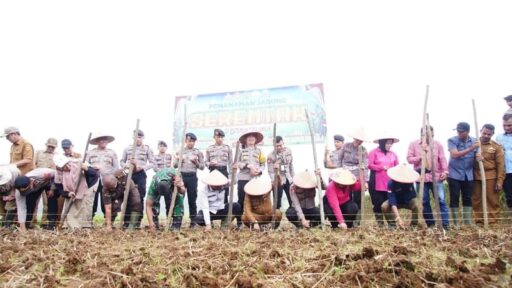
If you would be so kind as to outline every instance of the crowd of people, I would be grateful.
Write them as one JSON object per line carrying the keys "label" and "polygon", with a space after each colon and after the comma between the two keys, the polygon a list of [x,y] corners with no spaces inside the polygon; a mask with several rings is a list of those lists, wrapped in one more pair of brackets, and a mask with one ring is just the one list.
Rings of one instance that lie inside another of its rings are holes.
{"label": "crowd of people", "polygon": [[[509,215],[512,209],[512,95],[504,98],[511,108],[503,116],[503,132],[492,140],[496,128],[491,123],[481,126],[479,140],[470,136],[470,125],[465,122],[458,123],[455,129],[458,134],[447,140],[448,161],[443,144],[434,139],[434,127],[427,125],[421,127],[418,140],[410,142],[406,158],[408,163],[400,163],[392,147],[399,139],[390,134],[371,140],[361,128],[348,134],[354,141],[346,143],[342,135],[334,135],[334,151],[325,150],[324,167],[331,170],[327,180],[322,179],[320,168],[295,173],[292,150],[285,146],[282,136],[275,136],[273,151],[266,156],[259,146],[264,137],[260,132],[250,132],[240,136],[234,156],[232,147],[224,143],[224,132],[220,129],[213,129],[214,142],[204,153],[195,147],[197,136],[188,132],[181,153],[169,154],[165,141],[159,141],[157,154],[145,143],[143,130],[134,131],[135,144],[125,148],[120,159],[114,150],[107,148],[108,144],[115,140],[114,136],[97,132],[88,143],[97,146],[86,152],[85,157],[74,151],[72,141],[65,139],[60,142],[64,154],[54,153],[59,141],[53,138],[47,140],[45,150],[36,151],[15,126],[5,128],[3,136],[12,143],[9,164],[0,166],[0,202],[1,226],[24,230],[36,227],[39,201],[43,202],[42,228],[52,230],[62,226],[71,229],[92,228],[95,215],[100,208],[105,218],[105,228],[110,230],[125,201],[126,210],[122,221],[126,229],[140,229],[144,211],[151,230],[160,229],[160,201],[164,198],[165,214],[173,219],[168,228],[175,230],[181,229],[184,215],[184,201],[188,200],[190,228],[201,226],[208,230],[212,229],[212,221],[220,220],[223,226],[228,227],[235,221],[236,229],[248,228],[255,230],[278,228],[284,215],[297,229],[315,227],[327,220],[332,228],[348,229],[360,225],[362,193],[369,192],[374,217],[378,227],[417,227],[421,209],[427,227],[435,226],[437,214],[431,207],[431,196],[438,203],[440,222],[446,230],[452,225],[483,223],[482,194],[482,180],[486,181],[487,218],[490,224],[500,221],[500,192],[504,192]],[[402,219],[398,209],[411,210],[411,221],[407,225]],[[198,189],[198,170],[210,170],[201,180],[204,184]],[[369,152],[362,145],[366,142],[373,142],[379,145]],[[320,190],[326,190],[320,210],[317,199]],[[445,180],[448,184],[450,200],[448,205],[445,196]],[[284,195],[289,206],[283,214],[281,208]],[[152,169],[156,172],[147,185],[147,171]],[[232,201],[234,184],[237,184],[237,202]],[[423,190],[423,199],[417,199],[417,191]],[[270,177],[261,177],[266,168]],[[483,164],[483,175],[478,167]],[[173,192],[176,197],[172,208]],[[458,208],[462,200],[462,211]]]}

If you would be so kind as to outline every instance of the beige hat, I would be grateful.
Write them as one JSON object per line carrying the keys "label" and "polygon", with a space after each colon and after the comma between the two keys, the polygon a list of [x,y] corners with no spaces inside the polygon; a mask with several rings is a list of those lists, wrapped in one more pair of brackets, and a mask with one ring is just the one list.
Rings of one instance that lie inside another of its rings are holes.
{"label": "beige hat", "polygon": [[353,185],[357,180],[355,176],[348,170],[344,168],[336,168],[330,176],[331,180],[335,182],[342,185]]}
{"label": "beige hat", "polygon": [[250,132],[243,134],[239,139],[240,143],[245,145],[246,144],[246,140],[248,136],[253,136],[257,139],[256,140],[255,144],[261,143],[264,137],[260,132]]}
{"label": "beige hat", "polygon": [[366,142],[371,142],[370,138],[368,137],[363,128],[359,128],[346,135],[348,135],[348,136],[361,141]]}
{"label": "beige hat", "polygon": [[106,138],[108,142],[109,143],[113,142],[115,139],[114,137],[106,133],[100,132],[96,132],[89,142],[90,144],[94,145],[98,145],[100,140],[104,138]]}
{"label": "beige hat", "polygon": [[53,158],[53,160],[56,166],[60,168],[64,167],[70,160],[70,159],[62,154],[55,154]]}
{"label": "beige hat", "polygon": [[16,127],[10,126],[12,127],[8,127],[4,129],[4,131],[3,135],[0,136],[2,137],[6,137],[11,134],[14,133],[19,133],[19,129]]}
{"label": "beige hat", "polygon": [[399,139],[390,135],[392,135],[392,133],[389,133],[387,131],[379,133],[378,137],[372,142],[378,144],[379,140],[388,139],[394,140],[393,141],[393,143],[395,143],[399,142]]}
{"label": "beige hat", "polygon": [[11,171],[7,168],[5,167],[1,167],[0,170],[0,185],[3,185],[7,183],[12,180],[12,175]]}
{"label": "beige hat", "polygon": [[202,179],[203,182],[208,185],[213,186],[222,186],[226,185],[229,181],[227,177],[217,170],[213,170],[206,176]]}
{"label": "beige hat", "polygon": [[270,179],[266,177],[256,177],[251,180],[244,186],[244,190],[246,194],[254,196],[258,196],[266,194],[270,192],[272,188],[272,185]]}
{"label": "beige hat", "polygon": [[317,187],[317,179],[315,174],[311,171],[309,171],[305,170],[296,174],[293,178],[293,184],[298,187],[305,189],[309,189]]}
{"label": "beige hat", "polygon": [[47,146],[51,146],[55,148],[58,146],[58,142],[57,139],[53,138],[49,138],[45,144]]}
{"label": "beige hat", "polygon": [[398,165],[387,170],[387,175],[393,180],[402,183],[412,183],[416,182],[419,178],[420,177],[419,173],[415,171],[412,167],[409,166],[405,163],[403,163]]}

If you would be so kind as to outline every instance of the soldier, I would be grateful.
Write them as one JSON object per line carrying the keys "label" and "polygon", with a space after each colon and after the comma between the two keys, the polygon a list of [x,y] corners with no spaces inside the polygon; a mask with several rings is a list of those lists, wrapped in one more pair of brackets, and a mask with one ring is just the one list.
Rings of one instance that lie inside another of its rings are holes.
{"label": "soldier", "polygon": [[167,145],[165,141],[160,140],[158,143],[158,149],[159,153],[155,155],[154,156],[155,160],[155,164],[154,171],[157,172],[161,169],[165,168],[172,167],[172,155],[168,153],[166,153],[167,149]]}
{"label": "soldier", "polygon": [[19,190],[21,196],[25,197],[26,201],[26,219],[19,219],[21,225],[26,222],[28,228],[32,228],[31,223],[34,215],[33,211],[34,211],[37,200],[43,191],[48,191],[50,195],[54,192],[49,190],[51,189],[55,175],[55,170],[48,168],[36,168],[25,175],[16,177],[14,184],[15,188]]}
{"label": "soldier", "polygon": [[64,153],[65,156],[68,157],[77,159],[81,159],[82,158],[81,154],[73,151],[73,147],[74,147],[70,139],[63,139],[61,142],[61,148],[63,149]]}
{"label": "soldier", "polygon": [[[55,227],[55,223],[58,217],[58,197],[57,193],[53,193],[52,197],[48,197],[48,191],[43,191],[41,195],[37,200],[35,208],[34,215],[37,215],[38,209],[39,204],[42,198],[43,208],[43,212],[41,220],[41,224],[43,228],[48,229],[48,227]],[[58,142],[56,138],[49,138],[45,144],[46,146],[46,150],[38,150],[35,155],[35,162],[36,168],[45,168],[56,169],[53,159]],[[32,221],[33,226],[37,224],[37,217],[34,217]]]}
{"label": "soldier", "polygon": [[0,197],[5,204],[4,208],[6,212],[5,218],[2,224],[3,227],[9,227],[15,224],[15,218],[17,213],[19,219],[24,221],[20,221],[20,230],[24,231],[25,230],[26,204],[25,198],[20,195],[19,191],[15,189],[14,183],[16,178],[20,175],[20,171],[15,165],[11,164],[11,165],[2,166],[0,169]]}
{"label": "soldier", "polygon": [[[251,179],[244,187],[245,193],[245,206],[242,217],[242,222],[247,226],[257,231],[261,229],[261,225],[270,224],[272,219],[273,211],[270,193],[272,186],[270,179],[261,177]],[[275,223],[273,228],[275,229],[279,227],[282,216],[281,210],[275,210]]]}
{"label": "soldier", "polygon": [[[195,218],[197,214],[197,206],[196,202],[197,198],[197,188],[198,182],[197,173],[197,169],[203,170],[205,166],[204,161],[204,157],[203,153],[196,148],[194,148],[197,138],[195,134],[191,133],[186,133],[186,146],[183,151],[182,160],[183,161],[181,171],[182,178],[187,191],[187,196],[189,208],[189,216],[191,220],[190,227],[193,228],[197,226],[195,222]],[[175,156],[174,163],[174,167],[177,168],[179,159]]]}
{"label": "soldier", "polygon": [[[505,176],[504,152],[502,146],[491,139],[494,134],[495,129],[492,124],[484,124],[480,132],[481,152],[483,159],[485,179],[486,181],[486,192],[488,220],[489,223],[496,223],[499,218],[500,205],[499,200],[499,194],[502,189]],[[482,198],[482,187],[481,183],[482,179],[479,167],[478,161],[475,161],[473,169],[475,178],[475,184],[473,188],[472,203],[475,221],[477,223],[483,223]]]}
{"label": "soldier", "polygon": [[326,146],[326,148],[324,156],[324,167],[330,169],[338,168],[342,167],[340,160],[340,155],[343,150],[344,141],[344,137],[341,135],[334,135],[334,142],[335,150],[331,152],[330,153]]}
{"label": "soldier", "polygon": [[[147,145],[143,144],[144,134],[143,130],[138,130],[138,133],[136,141],[136,152],[133,151],[133,146],[131,145],[125,148],[123,155],[120,161],[122,167],[127,167],[127,165],[131,163],[131,164],[135,165],[133,170],[132,179],[137,186],[139,191],[141,208],[140,209],[141,213],[143,213],[144,209],[143,205],[146,192],[146,184],[147,176],[146,171],[152,169],[155,165],[155,161],[153,152],[151,148]],[[126,223],[128,223],[129,217],[131,211],[127,210],[124,221],[125,221],[125,228],[127,227]],[[140,218],[137,225],[139,226],[142,219],[142,214],[140,213]]]}
{"label": "soldier", "polygon": [[[148,190],[146,202],[146,212],[150,229],[153,230],[159,229],[160,200],[162,195],[172,195],[175,185],[178,189],[178,194],[176,195],[175,206],[173,212],[173,222],[170,227],[173,230],[180,230],[184,211],[184,201],[185,187],[181,177],[176,177],[176,172],[174,168],[161,168],[153,177]],[[166,217],[169,213],[171,203],[171,199],[165,201],[166,207]]]}
{"label": "soldier", "polygon": [[[34,153],[33,146],[22,137],[18,128],[14,127],[8,127],[4,129],[4,133],[0,137],[5,137],[8,141],[12,143],[11,147],[10,156],[10,164],[14,164],[20,171],[21,175],[24,175],[30,171],[35,168],[34,161]],[[0,216],[4,216],[5,212],[3,208],[5,204],[1,198],[0,201]]]}
{"label": "soldier", "polygon": [[[211,230],[211,221],[218,220],[227,221],[227,217],[229,209],[229,204],[224,195],[227,193],[227,187],[229,183],[229,179],[222,173],[217,170],[214,170],[201,180],[206,184],[199,194],[200,204],[201,209],[196,217],[196,223],[201,226],[205,226],[205,231]],[[241,209],[238,203],[233,203],[232,210],[233,217],[237,219],[237,227],[239,230],[242,226],[241,217]],[[228,223],[229,226],[232,223]]]}
{"label": "soldier", "polygon": [[296,174],[293,179],[293,183],[290,189],[290,197],[292,201],[292,206],[289,207],[286,212],[286,216],[289,221],[298,228],[306,228],[318,226],[321,223],[320,210],[315,204],[317,181],[316,175],[320,175],[320,170],[318,169],[315,173],[307,171],[307,170]]}
{"label": "soldier", "polygon": [[129,187],[128,194],[128,202],[126,207],[126,211],[131,211],[128,218],[130,219],[127,228],[132,229],[140,227],[140,217],[142,212],[141,198],[137,186],[132,179],[128,179],[126,170],[119,170],[111,174],[105,175],[102,180],[103,180],[104,188],[102,200],[105,206],[105,210],[106,230],[112,230],[112,225],[117,215],[121,210],[122,203],[124,200],[124,193],[127,184]]}
{"label": "soldier", "polygon": [[[88,163],[95,169],[100,172],[100,180],[95,197],[93,205],[93,209],[92,218],[94,218],[94,214],[96,213],[98,204],[99,196],[102,200],[103,184],[102,177],[106,175],[111,174],[115,171],[119,169],[119,164],[118,157],[115,151],[111,149],[107,148],[107,145],[115,140],[113,136],[101,132],[97,132],[92,139],[91,138],[89,143],[93,145],[97,145],[97,147],[87,152],[86,158],[86,162]],[[105,216],[105,209],[104,204],[105,203],[101,202],[101,210]]]}
{"label": "soldier", "polygon": [[[230,146],[223,143],[224,138],[225,134],[221,129],[214,129],[214,136],[215,144],[209,146],[206,151],[205,158],[205,163],[210,171],[217,170],[229,179],[229,173],[233,159],[232,154],[232,150]],[[226,187],[225,202],[228,202],[229,188],[230,187]]]}
{"label": "soldier", "polygon": [[243,135],[239,139],[239,141],[242,146],[239,157],[236,161],[239,169],[238,178],[238,202],[244,212],[244,199],[245,193],[244,186],[253,178],[261,175],[266,163],[265,156],[260,148],[255,146],[263,141],[263,135],[258,132],[250,132]]}
{"label": "soldier", "polygon": [[274,184],[275,178],[275,168],[277,167],[279,173],[278,177],[279,179],[277,209],[281,209],[281,202],[283,194],[283,190],[285,192],[289,207],[292,206],[290,195],[290,186],[293,181],[294,174],[293,158],[291,149],[284,147],[284,142],[282,136],[276,136],[276,141],[275,148],[276,159],[274,159],[274,151],[270,152],[267,158],[267,167],[269,175]]}

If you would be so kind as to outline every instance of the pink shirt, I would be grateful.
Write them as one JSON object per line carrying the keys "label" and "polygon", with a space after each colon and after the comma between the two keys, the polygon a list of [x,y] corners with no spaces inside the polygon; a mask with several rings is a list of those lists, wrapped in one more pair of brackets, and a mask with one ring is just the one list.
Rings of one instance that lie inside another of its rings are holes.
{"label": "pink shirt", "polygon": [[375,191],[387,192],[388,182],[390,180],[384,167],[390,168],[395,166],[399,164],[398,157],[394,152],[388,151],[385,155],[379,148],[375,148],[369,153],[368,158],[368,166],[370,170],[375,171]]}
{"label": "pink shirt", "polygon": [[[444,150],[442,146],[438,141],[434,140],[433,145],[435,164],[435,171],[436,181],[441,181],[439,176],[443,173],[448,174],[448,166],[447,161],[445,157]],[[416,140],[411,142],[408,149],[407,158],[408,163],[413,164],[415,170],[419,172],[421,168],[421,144],[420,140]],[[432,173],[425,173],[425,182],[432,182]],[[429,155],[426,157],[430,157]]]}
{"label": "pink shirt", "polygon": [[345,186],[342,188],[337,187],[334,181],[331,181],[327,187],[325,197],[326,197],[331,208],[339,224],[344,223],[344,218],[341,211],[340,206],[344,204],[350,200],[350,192],[360,192],[361,186],[358,179],[353,185],[349,186]]}

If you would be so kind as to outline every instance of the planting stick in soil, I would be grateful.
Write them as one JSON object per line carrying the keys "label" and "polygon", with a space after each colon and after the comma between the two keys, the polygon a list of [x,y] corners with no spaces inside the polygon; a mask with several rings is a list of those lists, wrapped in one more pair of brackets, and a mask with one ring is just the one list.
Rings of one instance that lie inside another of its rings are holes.
{"label": "planting stick in soil", "polygon": [[[427,107],[429,92],[429,86],[427,85],[426,89],[426,93],[424,103],[423,113],[422,118],[423,116],[423,121],[421,137],[421,163],[420,178],[420,182],[418,194],[418,198],[422,204],[423,199],[425,180],[426,161],[427,161],[426,157],[426,153],[424,149],[423,150],[423,145],[427,145],[427,127],[426,123]],[[419,206],[419,218],[423,217],[423,204],[417,206]]]}
{"label": "planting stick in soil", "polygon": [[[74,202],[74,199],[72,199],[68,204],[62,215],[62,218],[60,222],[59,228],[63,228],[62,227],[64,224],[70,209]],[[92,133],[89,133],[88,138],[86,144],[84,155],[81,163],[85,163],[87,155],[89,144],[90,138],[91,140]],[[74,193],[75,192],[76,194],[81,183],[82,179],[81,174],[76,185]]]}
{"label": "planting stick in soil", "polygon": [[[438,229],[442,230],[442,221],[441,216],[439,196],[438,192],[435,178],[436,160],[434,154],[434,145],[433,136],[430,129],[430,125],[428,113],[426,115],[427,127],[428,125],[429,129],[427,129],[427,134],[431,159],[430,160],[431,164],[432,186],[432,190],[434,194],[435,212],[434,214],[436,215],[434,218],[438,227]],[[422,201],[421,197],[419,201]]]}
{"label": "planting stick in soil", "polygon": [[[485,172],[484,168],[483,161],[478,161],[479,168],[481,179],[482,190],[481,194],[482,202],[482,208],[484,220],[484,228],[487,229],[488,227],[487,201],[486,196],[486,181]],[[475,130],[475,135],[477,142],[479,139],[479,132],[478,134],[479,129],[478,128],[476,107],[474,98],[472,100],[473,112],[474,116]],[[476,152],[481,154],[482,149],[481,148],[481,143],[479,142],[478,152]]]}
{"label": "planting stick in soil", "polygon": [[[227,222],[226,227],[230,227],[232,219],[233,198],[234,192],[234,186],[236,182],[236,174],[238,169],[237,165],[232,165],[231,177],[229,201],[228,211]],[[240,150],[240,143],[238,140],[236,143],[236,148],[235,152],[234,161],[236,163],[239,156]]]}
{"label": "planting stick in soil", "polygon": [[[321,221],[322,230],[325,230],[325,220],[323,204],[322,197],[322,188],[321,177],[318,175],[316,175],[317,181],[317,194],[319,202],[320,207],[320,211]],[[308,126],[310,132],[311,140],[313,151],[314,162],[315,168],[315,172],[318,168],[318,164],[317,159],[316,148],[314,138],[314,133],[311,122],[310,121],[309,113],[307,109],[305,109],[305,113]]]}
{"label": "planting stick in soil", "polygon": [[[132,164],[130,160],[129,171],[129,173],[128,173],[126,185],[121,209],[120,220],[119,228],[123,228],[124,220],[124,218],[126,211],[129,192],[130,187],[129,182],[132,177],[135,164]],[[137,141],[139,129],[139,125],[140,121],[141,120],[137,119],[136,124],[136,128],[133,133],[133,142],[131,160],[135,159],[136,150],[137,146]]]}
{"label": "planting stick in soil", "polygon": [[274,123],[273,126],[273,140],[274,152],[273,150],[274,165],[273,170],[274,168],[274,179],[273,196],[273,200],[272,221],[272,228],[276,227],[275,226],[275,219],[277,207],[278,197],[278,191],[280,171],[279,167],[276,167],[275,163],[279,163],[279,160],[277,159],[277,155],[276,128],[276,123]]}
{"label": "planting stick in soil", "polygon": [[365,211],[364,207],[365,201],[365,174],[364,176],[365,170],[363,166],[363,151],[362,142],[358,147],[358,156],[359,174],[359,178],[361,189],[360,194],[361,192],[360,213],[360,227],[364,227],[366,223],[365,222]]}
{"label": "planting stick in soil", "polygon": [[[181,147],[179,151],[178,158],[178,166],[176,170],[176,175],[181,177],[181,171],[183,160],[184,159],[182,159],[186,143],[187,118],[186,105],[184,105],[184,124],[181,141]],[[175,184],[174,187],[172,194],[170,208],[167,217],[167,222],[165,227],[165,231],[168,231],[173,219],[173,214],[175,206],[177,194],[178,192],[178,188]]]}

